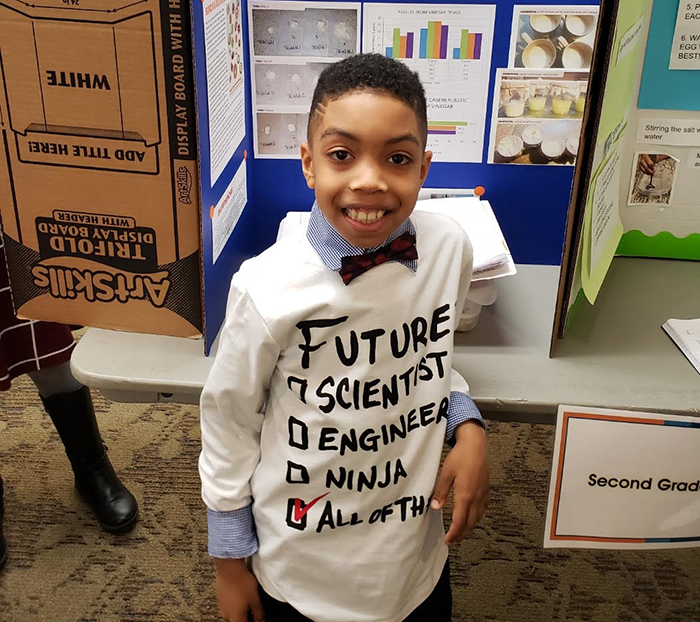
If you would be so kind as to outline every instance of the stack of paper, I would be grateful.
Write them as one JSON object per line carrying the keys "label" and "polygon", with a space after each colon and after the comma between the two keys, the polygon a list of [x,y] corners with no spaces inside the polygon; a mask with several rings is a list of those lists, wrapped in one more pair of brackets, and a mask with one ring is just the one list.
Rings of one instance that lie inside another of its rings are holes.
{"label": "stack of paper", "polygon": [[419,200],[416,205],[416,210],[440,213],[450,216],[460,224],[469,237],[473,247],[474,256],[473,271],[473,281],[478,281],[517,274],[515,265],[498,223],[489,203],[476,197],[454,197],[434,199]]}
{"label": "stack of paper", "polygon": [[700,319],[674,319],[672,318],[663,324],[662,327],[692,364],[700,374]]}

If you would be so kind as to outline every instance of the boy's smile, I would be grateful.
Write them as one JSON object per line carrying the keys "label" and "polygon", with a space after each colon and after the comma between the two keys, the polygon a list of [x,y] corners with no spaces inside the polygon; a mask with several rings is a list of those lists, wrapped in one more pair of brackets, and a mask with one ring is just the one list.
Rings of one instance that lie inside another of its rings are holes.
{"label": "boy's smile", "polygon": [[382,244],[410,215],[414,208],[418,193],[428,173],[432,153],[424,151],[422,134],[416,114],[409,106],[393,96],[377,91],[353,91],[327,103],[316,112],[318,119],[312,125],[312,136],[301,147],[302,168],[309,187],[315,190],[316,200],[326,219],[349,243],[362,248],[371,248]]}

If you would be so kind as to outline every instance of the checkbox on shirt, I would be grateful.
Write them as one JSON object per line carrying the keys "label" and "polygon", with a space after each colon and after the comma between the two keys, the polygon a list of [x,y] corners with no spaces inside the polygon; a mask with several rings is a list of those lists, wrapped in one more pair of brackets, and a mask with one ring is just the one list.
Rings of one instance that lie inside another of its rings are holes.
{"label": "checkbox on shirt", "polygon": [[302,465],[289,461],[287,461],[287,468],[286,481],[290,484],[306,484],[310,483],[310,478],[307,469]]}
{"label": "checkbox on shirt", "polygon": [[[303,512],[304,503],[297,499],[292,498],[288,499],[286,523],[289,527],[303,532],[307,526],[307,514],[303,513],[298,521],[296,519],[296,515]],[[301,512],[298,510],[301,509]]]}
{"label": "checkbox on shirt", "polygon": [[289,445],[302,450],[308,450],[308,428],[305,423],[290,415],[288,423],[289,437]]}

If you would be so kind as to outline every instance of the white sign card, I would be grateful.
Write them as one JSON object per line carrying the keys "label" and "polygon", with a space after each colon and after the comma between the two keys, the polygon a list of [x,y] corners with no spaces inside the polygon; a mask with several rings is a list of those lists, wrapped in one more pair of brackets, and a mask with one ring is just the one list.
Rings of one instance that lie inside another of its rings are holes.
{"label": "white sign card", "polygon": [[621,155],[618,147],[612,155],[596,179],[593,193],[591,230],[590,273],[594,273],[600,261],[604,255],[611,238],[616,229],[620,226],[620,220],[618,206],[621,171]]}
{"label": "white sign card", "polygon": [[217,261],[237,223],[247,203],[246,158],[241,163],[237,171],[217,205],[210,208],[210,216],[212,224],[212,244],[213,264]]}
{"label": "white sign card", "polygon": [[644,18],[640,18],[623,36],[620,41],[616,62],[618,64],[634,49],[639,42],[644,28]]}
{"label": "white sign card", "polygon": [[700,1],[696,0],[680,0],[678,10],[669,65],[670,70],[700,70]]}
{"label": "white sign card", "polygon": [[239,0],[203,0],[204,27],[209,125],[210,158],[211,164],[209,183],[213,187],[245,136],[245,102],[241,4]]}
{"label": "white sign card", "polygon": [[637,133],[637,142],[663,145],[686,146],[700,146],[700,119],[654,118],[640,118]]}
{"label": "white sign card", "polygon": [[700,419],[679,416],[561,405],[558,414],[544,540],[545,548],[650,549],[700,547]]}

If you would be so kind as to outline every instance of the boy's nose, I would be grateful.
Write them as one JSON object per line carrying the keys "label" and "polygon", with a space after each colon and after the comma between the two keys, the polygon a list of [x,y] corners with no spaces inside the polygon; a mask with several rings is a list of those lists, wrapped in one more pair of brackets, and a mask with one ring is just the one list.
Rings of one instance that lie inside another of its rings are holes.
{"label": "boy's nose", "polygon": [[376,162],[366,160],[358,162],[354,168],[352,177],[349,186],[351,190],[355,191],[370,192],[385,192],[389,189],[383,174],[382,167]]}

